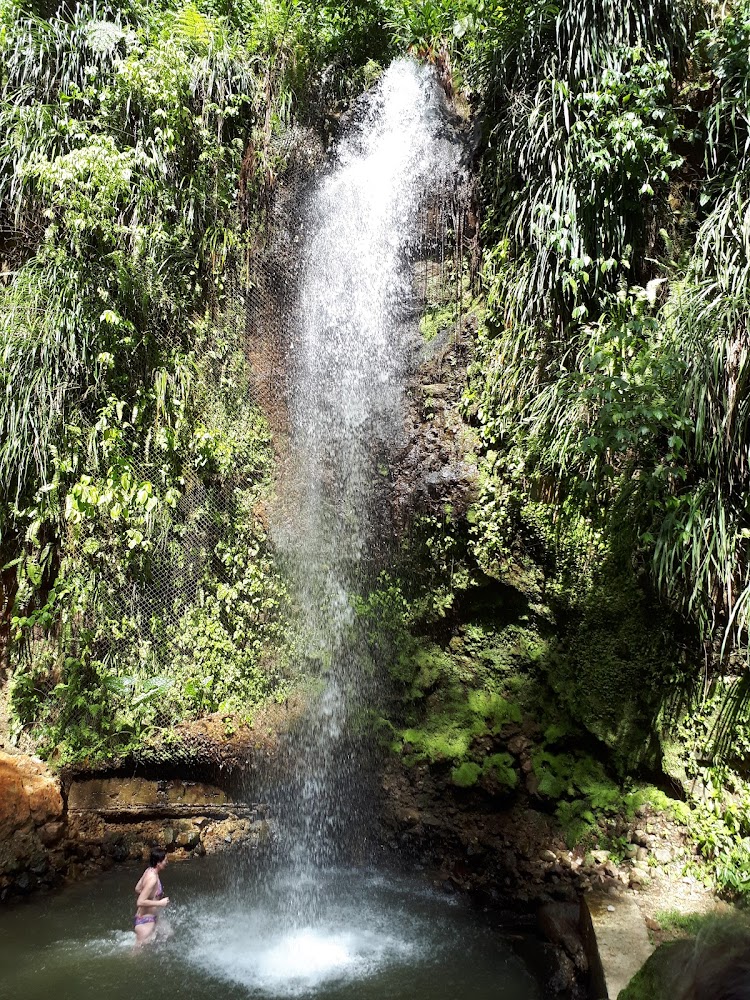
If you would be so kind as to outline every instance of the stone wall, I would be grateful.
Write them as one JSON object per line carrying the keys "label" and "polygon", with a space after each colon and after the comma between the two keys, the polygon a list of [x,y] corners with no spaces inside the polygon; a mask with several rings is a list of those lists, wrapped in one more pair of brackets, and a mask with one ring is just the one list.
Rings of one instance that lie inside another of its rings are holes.
{"label": "stone wall", "polygon": [[87,861],[140,859],[154,843],[182,855],[193,853],[202,855],[220,850],[240,840],[263,840],[267,834],[266,812],[263,806],[248,806],[230,801],[225,791],[209,784],[178,779],[154,781],[138,777],[115,777],[79,779],[70,786],[67,799],[67,834],[75,856]]}
{"label": "stone wall", "polygon": [[138,777],[80,777],[65,785],[36,758],[0,752],[0,901],[48,887],[121,862],[144,859],[152,845],[162,846],[175,856],[202,855],[222,850],[238,842],[261,843],[269,834],[265,807],[233,803],[225,791],[217,786],[178,778],[157,781]]}

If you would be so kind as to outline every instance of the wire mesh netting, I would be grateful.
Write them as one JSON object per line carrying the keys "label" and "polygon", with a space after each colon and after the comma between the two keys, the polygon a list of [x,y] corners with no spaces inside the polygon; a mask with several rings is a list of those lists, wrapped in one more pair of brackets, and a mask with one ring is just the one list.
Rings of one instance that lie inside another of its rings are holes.
{"label": "wire mesh netting", "polygon": [[[183,722],[213,713],[243,713],[268,697],[283,697],[292,651],[292,611],[265,527],[273,500],[274,471],[285,451],[288,340],[294,321],[297,270],[306,187],[324,161],[321,144],[307,133],[286,135],[280,154],[288,165],[244,261],[223,278],[223,293],[193,346],[194,374],[191,447],[173,455],[169,469],[152,433],[133,440],[116,462],[77,488],[75,505],[66,496],[60,500],[61,540],[56,550],[57,578],[44,606],[21,588],[17,600],[18,628],[10,693],[16,741],[48,754],[65,744],[68,753],[106,756],[148,746],[161,758],[193,757],[200,749]],[[477,276],[476,228],[466,229],[473,194],[467,181],[458,179],[423,205],[421,250],[413,262],[415,323],[431,309],[444,329],[460,330],[465,295]],[[114,513],[122,498],[129,509]]]}

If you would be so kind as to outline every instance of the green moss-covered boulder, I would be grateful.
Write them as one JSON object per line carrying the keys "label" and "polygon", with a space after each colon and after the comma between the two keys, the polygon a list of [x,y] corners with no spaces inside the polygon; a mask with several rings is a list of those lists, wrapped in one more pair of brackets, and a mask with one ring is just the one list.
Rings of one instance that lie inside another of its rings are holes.
{"label": "green moss-covered boulder", "polygon": [[682,940],[665,943],[656,949],[639,971],[619,994],[617,1000],[674,1000],[674,991],[680,972],[685,966],[693,950],[694,944],[693,940]]}

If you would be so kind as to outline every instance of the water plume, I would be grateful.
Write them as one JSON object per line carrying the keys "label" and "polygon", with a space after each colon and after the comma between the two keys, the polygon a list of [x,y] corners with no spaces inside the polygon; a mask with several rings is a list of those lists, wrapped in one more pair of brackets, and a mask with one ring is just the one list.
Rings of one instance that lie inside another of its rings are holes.
{"label": "water plume", "polygon": [[453,184],[460,169],[461,144],[451,124],[445,97],[431,69],[404,59],[393,64],[363,99],[337,148],[329,169],[315,182],[304,207],[297,302],[290,304],[290,446],[275,532],[302,624],[302,656],[317,679],[306,718],[290,745],[286,767],[293,776],[276,805],[282,849],[300,874],[299,910],[315,905],[304,891],[303,871],[333,864],[363,843],[373,796],[367,780],[366,715],[376,704],[382,670],[353,611],[351,595],[363,593],[390,546],[389,465],[403,434],[405,383],[414,361],[418,314],[412,266],[421,249],[420,213],[435,193]]}

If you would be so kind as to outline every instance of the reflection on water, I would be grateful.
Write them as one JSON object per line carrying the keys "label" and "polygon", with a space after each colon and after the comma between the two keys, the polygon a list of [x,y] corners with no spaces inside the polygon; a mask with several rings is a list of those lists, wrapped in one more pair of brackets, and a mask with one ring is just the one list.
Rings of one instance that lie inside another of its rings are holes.
{"label": "reflection on water", "polygon": [[284,891],[275,892],[272,880],[248,884],[244,904],[224,885],[225,865],[217,858],[170,866],[163,881],[174,904],[168,909],[172,937],[136,954],[131,926],[137,870],[119,871],[48,897],[39,897],[0,913],[0,997],[4,1000],[97,1000],[104,996],[117,1000],[145,995],[158,1000],[313,998],[320,1000],[456,1000],[457,996],[482,1000],[540,1000],[533,978],[495,932],[483,925],[475,913],[418,883],[389,873],[341,870],[322,876],[324,906],[314,926],[291,925],[285,917]]}

